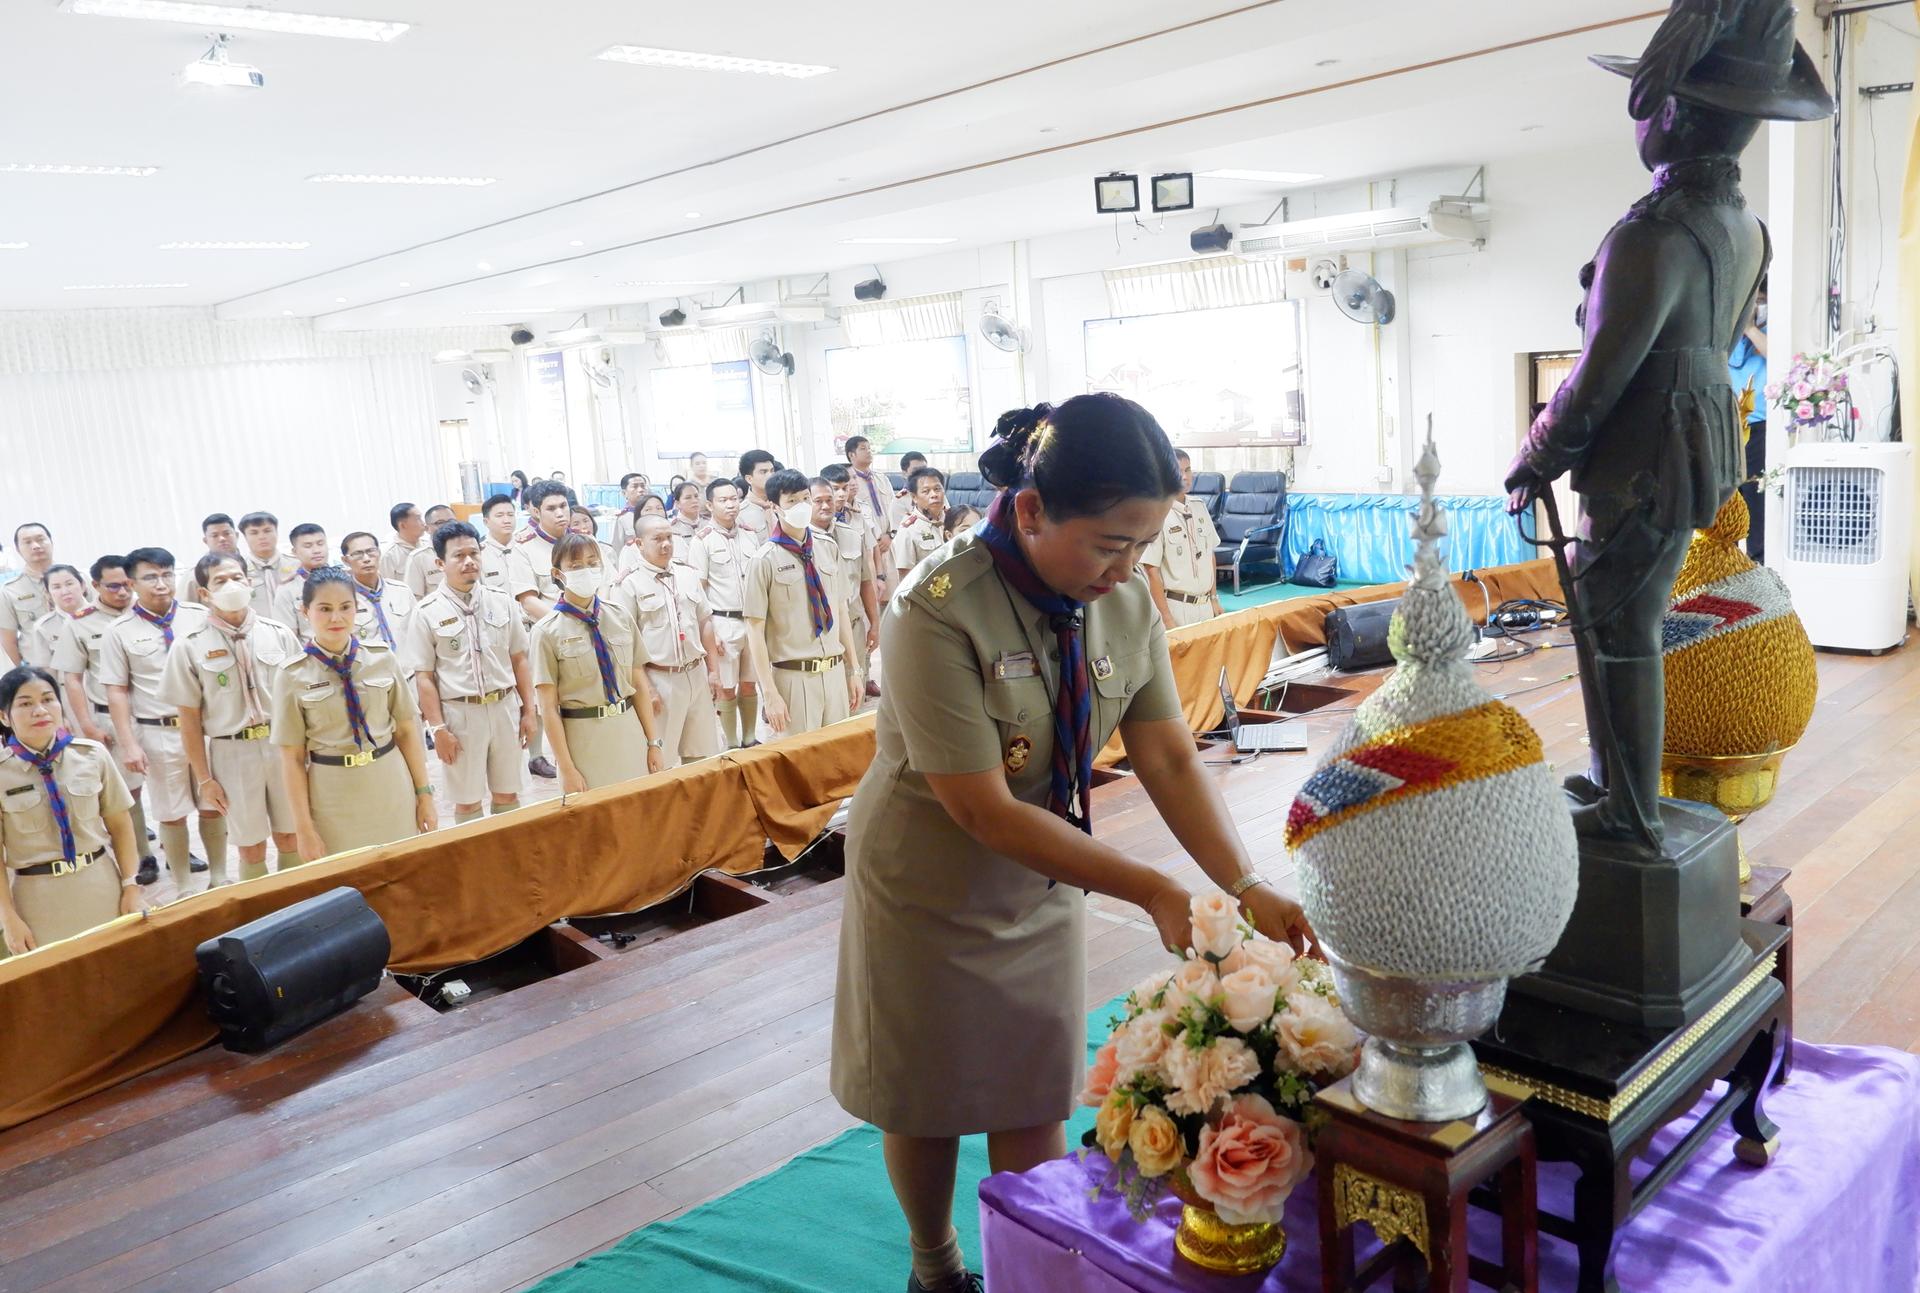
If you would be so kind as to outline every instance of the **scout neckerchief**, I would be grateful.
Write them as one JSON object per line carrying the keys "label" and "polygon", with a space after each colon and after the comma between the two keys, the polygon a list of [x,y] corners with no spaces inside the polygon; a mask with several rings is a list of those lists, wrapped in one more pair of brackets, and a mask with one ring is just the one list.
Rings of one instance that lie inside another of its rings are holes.
{"label": "scout neckerchief", "polygon": [[459,614],[464,617],[464,626],[470,650],[476,691],[483,694],[487,691],[485,665],[485,645],[482,634],[482,619],[475,588],[463,595],[449,585],[443,585],[449,600]]}
{"label": "scout neckerchief", "polygon": [[794,554],[802,563],[805,573],[812,630],[814,638],[822,637],[834,624],[831,606],[822,579],[813,559],[812,533],[810,527],[805,540],[797,541],[788,536],[783,526],[776,523],[770,537],[770,542]]}
{"label": "scout neckerchief", "polygon": [[384,582],[380,582],[370,589],[355,580],[355,590],[358,595],[365,598],[372,606],[375,612],[380,634],[390,648],[397,647],[382,604],[384,593]]}
{"label": "scout neckerchief", "polygon": [[374,745],[374,741],[352,675],[352,668],[357,658],[359,640],[349,635],[347,648],[341,657],[332,656],[313,642],[304,647],[305,653],[329,668],[340,679],[345,699],[349,723],[357,748]]}
{"label": "scout neckerchief", "polygon": [[1055,703],[1052,772],[1047,808],[1091,835],[1090,793],[1093,753],[1091,742],[1091,696],[1082,637],[1083,603],[1058,594],[1048,587],[1032,568],[1014,538],[1014,489],[1004,489],[996,496],[981,527],[977,531],[1004,582],[1050,619],[1060,652],[1060,679]]}
{"label": "scout neckerchief", "polygon": [[669,625],[676,637],[675,657],[670,663],[676,666],[685,663],[685,652],[688,639],[682,620],[677,585],[671,568],[660,568],[642,559],[641,568],[658,581],[664,594],[668,611]]}
{"label": "scout neckerchief", "polygon": [[76,859],[76,849],[67,805],[55,775],[55,763],[74,738],[63,728],[58,730],[52,742],[44,753],[36,753],[11,734],[6,738],[5,747],[38,771],[43,781],[48,801],[60,833],[62,858],[69,863]]}
{"label": "scout neckerchief", "polygon": [[[246,704],[246,717],[244,726],[253,727],[268,721],[267,709],[260,699],[250,635],[256,621],[250,609],[239,626],[233,626],[217,614],[208,616],[208,620],[224,639],[232,651]],[[226,680],[223,672],[220,681]]]}
{"label": "scout neckerchief", "polygon": [[554,603],[556,610],[579,621],[589,628],[607,704],[615,704],[621,699],[618,689],[614,664],[600,627],[602,604],[597,595],[589,609],[583,610],[564,596]]}
{"label": "scout neckerchief", "polygon": [[157,616],[148,611],[136,601],[132,608],[139,617],[162,630],[165,647],[170,649],[174,641],[173,624],[178,607],[178,600],[171,602],[165,615]]}
{"label": "scout neckerchief", "polygon": [[861,478],[867,489],[876,518],[884,520],[888,512],[882,502],[874,472],[855,469],[855,474]]}

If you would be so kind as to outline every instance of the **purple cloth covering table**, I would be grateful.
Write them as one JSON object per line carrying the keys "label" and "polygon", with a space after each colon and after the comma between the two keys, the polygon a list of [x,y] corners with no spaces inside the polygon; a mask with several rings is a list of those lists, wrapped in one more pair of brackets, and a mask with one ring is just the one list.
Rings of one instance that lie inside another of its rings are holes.
{"label": "purple cloth covering table", "polygon": [[[1791,1081],[1769,1092],[1765,1108],[1782,1131],[1773,1163],[1757,1170],[1734,1160],[1732,1131],[1723,1126],[1620,1236],[1613,1271],[1624,1293],[1911,1293],[1920,1288],[1920,1056],[1879,1048],[1825,1047],[1798,1042]],[[1135,1223],[1118,1193],[1090,1194],[1108,1173],[1107,1160],[1097,1152],[1053,1161],[1026,1173],[992,1175],[980,1187],[984,1271],[988,1293],[1320,1293],[1316,1194],[1310,1181],[1295,1190],[1286,1210],[1289,1251],[1267,1276],[1223,1277],[1194,1269],[1175,1255],[1171,1238],[1180,1205],[1165,1198],[1150,1221]],[[1571,1244],[1540,1236],[1541,1290],[1572,1289],[1578,1264]],[[1540,1164],[1541,1206],[1571,1215],[1572,1171],[1564,1162]],[[1499,1219],[1475,1209],[1471,1226],[1473,1252],[1497,1256]],[[1655,1161],[1695,1122],[1691,1113],[1661,1130],[1649,1152]],[[1361,1261],[1376,1246],[1361,1226]]]}

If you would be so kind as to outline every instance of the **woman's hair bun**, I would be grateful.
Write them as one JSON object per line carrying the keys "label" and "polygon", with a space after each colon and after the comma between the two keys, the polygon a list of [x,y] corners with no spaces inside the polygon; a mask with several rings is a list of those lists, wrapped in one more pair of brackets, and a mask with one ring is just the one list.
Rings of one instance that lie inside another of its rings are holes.
{"label": "woman's hair bun", "polygon": [[1034,432],[1052,411],[1052,406],[1044,402],[1032,407],[1010,410],[999,416],[994,431],[994,443],[979,457],[979,465],[983,478],[995,488],[1008,488],[1020,485],[1026,473],[1028,451]]}

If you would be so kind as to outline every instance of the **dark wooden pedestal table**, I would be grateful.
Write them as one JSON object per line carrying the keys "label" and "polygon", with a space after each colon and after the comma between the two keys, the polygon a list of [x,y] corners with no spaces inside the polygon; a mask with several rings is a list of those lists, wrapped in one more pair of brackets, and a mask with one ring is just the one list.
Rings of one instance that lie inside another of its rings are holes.
{"label": "dark wooden pedestal table", "polygon": [[[1742,1161],[1763,1166],[1773,1153],[1779,1131],[1760,1107],[1783,1050],[1787,1004],[1776,970],[1791,931],[1782,925],[1745,919],[1741,931],[1754,958],[1751,970],[1696,1023],[1667,1032],[1622,1024],[1511,992],[1499,1023],[1475,1045],[1485,1074],[1529,1087],[1535,1096],[1524,1105],[1542,1161],[1570,1160],[1579,1170],[1572,1218],[1540,1212],[1539,1229],[1575,1243],[1580,1255],[1579,1293],[1619,1293],[1609,1268],[1617,1233],[1678,1173],[1718,1127],[1729,1120],[1741,1138],[1735,1152]],[[1713,1083],[1725,1079],[1726,1089],[1688,1134],[1635,1185],[1630,1169],[1662,1126],[1694,1108]]]}
{"label": "dark wooden pedestal table", "polygon": [[[1527,1090],[1496,1077],[1489,1081],[1490,1103],[1473,1118],[1443,1123],[1408,1122],[1383,1116],[1358,1103],[1348,1078],[1318,1094],[1317,1104],[1329,1117],[1315,1140],[1324,1293],[1351,1293],[1366,1288],[1392,1268],[1395,1290],[1466,1293],[1471,1278],[1507,1293],[1535,1293],[1537,1288],[1536,1167],[1533,1130],[1521,1110]],[[1504,1222],[1500,1263],[1470,1256],[1467,1239],[1468,1195],[1483,1184],[1495,1190]],[[1354,1223],[1367,1221],[1385,1247],[1356,1272]]]}

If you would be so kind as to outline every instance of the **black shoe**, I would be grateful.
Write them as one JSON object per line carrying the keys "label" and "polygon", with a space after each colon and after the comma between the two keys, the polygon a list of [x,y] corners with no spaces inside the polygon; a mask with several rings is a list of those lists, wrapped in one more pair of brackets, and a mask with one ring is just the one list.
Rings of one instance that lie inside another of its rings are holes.
{"label": "black shoe", "polygon": [[882,693],[878,684],[872,681],[867,681],[864,688],[865,694],[868,698],[879,698]]}
{"label": "black shoe", "polygon": [[149,829],[146,832],[146,839],[150,842],[154,842],[158,839],[156,834],[153,830]]}
{"label": "black shoe", "polygon": [[143,886],[150,885],[157,881],[159,872],[157,858],[153,856],[147,856],[140,861],[136,876],[137,883]]}
{"label": "black shoe", "polygon": [[553,764],[545,756],[529,760],[528,769],[533,775],[548,779],[553,779],[557,777],[557,771]]}
{"label": "black shoe", "polygon": [[930,1289],[919,1281],[916,1275],[910,1274],[908,1293],[984,1293],[984,1285],[982,1275],[967,1270],[961,1281],[941,1290]]}
{"label": "black shoe", "polygon": [[208,869],[208,862],[196,855],[190,855],[190,873],[205,873]]}

